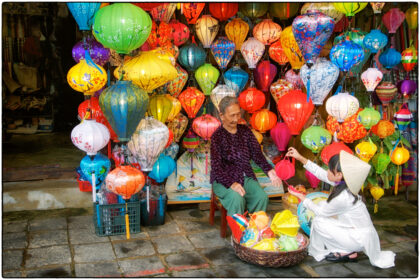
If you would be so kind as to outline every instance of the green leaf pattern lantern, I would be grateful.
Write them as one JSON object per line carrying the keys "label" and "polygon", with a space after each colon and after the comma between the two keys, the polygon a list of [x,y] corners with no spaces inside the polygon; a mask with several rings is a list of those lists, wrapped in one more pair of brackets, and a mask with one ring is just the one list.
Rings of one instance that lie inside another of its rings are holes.
{"label": "green leaf pattern lantern", "polygon": [[304,130],[301,136],[301,141],[304,146],[309,149],[314,153],[317,153],[321,151],[323,147],[330,144],[332,139],[331,135],[328,130],[320,126],[312,126]]}
{"label": "green leaf pattern lantern", "polygon": [[371,127],[375,125],[379,122],[381,118],[381,114],[373,108],[369,107],[370,108],[365,108],[365,109],[358,113],[357,119],[366,129],[370,129]]}

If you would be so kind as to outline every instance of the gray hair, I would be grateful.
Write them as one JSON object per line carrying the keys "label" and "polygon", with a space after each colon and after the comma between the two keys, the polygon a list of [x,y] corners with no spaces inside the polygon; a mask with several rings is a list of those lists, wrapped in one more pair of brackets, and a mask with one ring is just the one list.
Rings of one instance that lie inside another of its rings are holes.
{"label": "gray hair", "polygon": [[239,105],[239,103],[236,97],[229,96],[225,96],[219,103],[219,110],[221,114],[223,114],[225,113],[227,108],[232,105],[237,104]]}

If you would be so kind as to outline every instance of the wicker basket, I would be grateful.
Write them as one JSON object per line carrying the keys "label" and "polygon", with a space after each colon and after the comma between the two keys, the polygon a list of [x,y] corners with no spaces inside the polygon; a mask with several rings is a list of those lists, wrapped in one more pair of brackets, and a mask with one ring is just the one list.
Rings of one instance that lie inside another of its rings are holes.
{"label": "wicker basket", "polygon": [[286,267],[295,265],[300,263],[304,260],[307,255],[307,249],[309,242],[308,238],[303,235],[306,241],[304,246],[298,250],[285,252],[272,252],[252,249],[241,245],[232,237],[231,242],[234,249],[235,253],[240,259],[249,263],[255,264],[267,267]]}

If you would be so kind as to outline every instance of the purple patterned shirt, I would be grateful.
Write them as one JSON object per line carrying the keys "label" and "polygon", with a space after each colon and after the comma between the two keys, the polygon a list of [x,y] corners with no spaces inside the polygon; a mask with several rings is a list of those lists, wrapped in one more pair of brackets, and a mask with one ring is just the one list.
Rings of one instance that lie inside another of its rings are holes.
{"label": "purple patterned shirt", "polygon": [[216,182],[221,184],[228,188],[235,182],[243,185],[245,176],[252,178],[257,180],[250,163],[251,158],[267,174],[273,167],[268,163],[263,154],[260,146],[251,130],[245,125],[238,124],[236,133],[232,134],[226,130],[223,126],[220,126],[214,133],[211,138],[211,164],[210,183]]}

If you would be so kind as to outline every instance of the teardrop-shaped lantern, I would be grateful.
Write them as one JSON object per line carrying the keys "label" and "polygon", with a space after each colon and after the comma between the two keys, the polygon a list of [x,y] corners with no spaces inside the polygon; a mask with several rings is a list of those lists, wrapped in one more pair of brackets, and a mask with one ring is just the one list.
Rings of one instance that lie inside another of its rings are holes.
{"label": "teardrop-shaped lantern", "polygon": [[411,30],[413,30],[417,29],[418,25],[418,5],[412,5],[406,12],[405,14],[405,18],[408,26]]}
{"label": "teardrop-shaped lantern", "polygon": [[152,27],[151,32],[148,38],[147,39],[147,43],[152,51],[155,48],[169,44],[171,44],[172,27],[167,23],[165,22],[161,22],[157,24],[155,21],[152,21]]}
{"label": "teardrop-shaped lantern", "polygon": [[188,123],[188,118],[181,113],[179,113],[173,120],[168,123],[168,127],[173,133],[175,142],[179,142],[184,132],[187,127]]}
{"label": "teardrop-shaped lantern", "polygon": [[167,156],[163,154],[161,154],[158,159],[153,166],[152,171],[147,175],[154,180],[159,183],[163,183],[167,177],[169,177],[174,171],[176,167],[176,164],[174,160],[169,156]]}
{"label": "teardrop-shaped lantern", "polygon": [[104,87],[107,82],[107,74],[105,70],[100,66],[93,63],[88,64],[86,60],[82,59],[79,63],[74,66],[68,71],[67,76],[67,82],[73,89],[77,91],[82,92],[86,95],[93,95],[97,91]]}
{"label": "teardrop-shaped lantern", "polygon": [[403,22],[405,18],[405,14],[398,8],[393,8],[383,15],[382,20],[385,26],[388,30],[390,34],[392,34],[396,33],[396,30],[400,27]]}
{"label": "teardrop-shaped lantern", "polygon": [[249,29],[249,25],[243,20],[240,18],[235,18],[225,25],[225,32],[229,40],[233,41],[235,45],[235,50],[240,50],[242,45],[246,38],[248,34]]}
{"label": "teardrop-shaped lantern", "polygon": [[300,4],[296,2],[294,3],[289,3],[283,2],[285,3],[279,3],[271,2],[269,7],[270,13],[271,15],[280,19],[281,20],[285,20],[296,15],[299,9]]}
{"label": "teardrop-shaped lantern", "polygon": [[336,45],[331,49],[330,56],[330,60],[338,66],[341,71],[349,71],[351,67],[362,61],[364,57],[364,51],[362,47],[357,44],[353,42],[347,37],[346,40]]}
{"label": "teardrop-shaped lantern", "polygon": [[101,188],[101,184],[104,182],[107,175],[111,167],[111,163],[109,159],[105,156],[98,152],[93,158],[93,160],[91,156],[86,156],[81,160],[80,164],[80,168],[84,176],[89,182],[93,187],[93,174],[95,174],[95,182],[96,190],[99,190]]}
{"label": "teardrop-shaped lantern", "polygon": [[138,192],[144,187],[145,183],[145,177],[143,173],[139,170],[131,166],[118,166],[108,174],[106,178],[106,186],[108,190],[118,195],[121,195],[125,200],[130,199],[132,195],[136,194]]}
{"label": "teardrop-shaped lantern", "polygon": [[169,22],[169,24],[172,28],[172,32],[171,34],[173,42],[176,46],[179,46],[185,43],[188,39],[190,35],[189,27],[175,19],[174,19]]}
{"label": "teardrop-shaped lantern", "polygon": [[373,10],[374,14],[379,14],[381,13],[383,8],[385,4],[385,2],[370,2],[370,4]]}
{"label": "teardrop-shaped lantern", "polygon": [[163,123],[165,123],[172,109],[172,102],[164,95],[160,95],[156,94],[150,98],[149,103],[148,113],[152,116],[157,120]]}
{"label": "teardrop-shaped lantern", "polygon": [[316,153],[320,152],[323,148],[325,146],[330,144],[332,139],[331,135],[328,130],[320,126],[314,125],[313,125],[303,131],[301,137],[301,141],[304,146],[309,149],[314,153]]}
{"label": "teardrop-shaped lantern", "polygon": [[195,77],[201,89],[205,95],[210,95],[212,90],[215,86],[219,77],[220,73],[219,70],[209,63],[205,63],[205,64],[199,67],[195,72]]}
{"label": "teardrop-shaped lantern", "polygon": [[401,62],[401,58],[402,58],[401,54],[397,51],[391,46],[391,47],[386,50],[380,54],[379,59],[379,61],[385,68],[390,69],[397,65]]}
{"label": "teardrop-shaped lantern", "polygon": [[366,88],[367,92],[373,92],[382,79],[383,77],[383,75],[381,71],[380,71],[376,68],[369,68],[361,74],[361,77],[362,81]]}
{"label": "teardrop-shaped lantern", "polygon": [[154,7],[150,12],[150,13],[155,21],[160,22],[164,22],[168,23],[172,17],[176,9],[177,4],[175,3],[161,3],[163,4],[156,7]]}
{"label": "teardrop-shaped lantern", "polygon": [[245,71],[241,69],[238,65],[235,65],[235,66],[231,68],[223,74],[224,81],[228,87],[232,88],[235,92],[236,95],[238,96],[241,91],[242,91],[247,83],[249,78],[249,74]]}
{"label": "teardrop-shaped lantern", "polygon": [[279,151],[282,152],[286,151],[287,146],[290,140],[291,136],[290,130],[286,123],[282,122],[278,122],[270,131],[270,135]]}
{"label": "teardrop-shaped lantern", "polygon": [[199,67],[205,63],[206,56],[206,52],[200,47],[195,44],[196,43],[192,43],[184,46],[180,49],[179,58],[178,56],[179,63],[183,66],[189,71],[194,71]]}
{"label": "teardrop-shaped lantern", "polygon": [[394,120],[397,126],[400,131],[404,131],[413,119],[413,116],[411,112],[408,108],[408,107],[407,103],[404,103],[401,107],[394,115]]}
{"label": "teardrop-shaped lantern", "polygon": [[167,92],[174,97],[178,97],[178,96],[181,92],[187,82],[188,78],[188,73],[177,64],[175,67],[178,73],[177,77],[166,84],[164,86]]}
{"label": "teardrop-shaped lantern", "polygon": [[255,82],[257,86],[260,90],[264,92],[268,92],[274,78],[277,74],[277,68],[275,65],[271,64],[269,60],[265,60],[265,61],[260,62],[256,68],[254,70],[254,74]]}
{"label": "teardrop-shaped lantern", "polygon": [[277,105],[279,99],[284,95],[288,93],[289,91],[293,89],[293,84],[283,79],[278,79],[277,81],[273,83],[270,87],[270,91]]}
{"label": "teardrop-shaped lantern", "polygon": [[238,3],[223,3],[217,2],[219,3],[209,3],[209,10],[212,15],[220,21],[225,21],[234,16],[235,16],[238,11]]}
{"label": "teardrop-shaped lantern", "polygon": [[103,148],[107,145],[110,139],[110,135],[109,131],[106,126],[93,120],[85,120],[79,124],[72,129],[71,135],[71,139],[74,145],[81,150],[85,152],[90,156],[95,155]]}
{"label": "teardrop-shaped lantern", "polygon": [[332,142],[332,143],[328,145],[323,148],[321,154],[321,158],[324,163],[324,164],[328,165],[329,161],[334,155],[338,155],[339,154],[341,150],[343,150],[351,154],[353,154],[353,151],[346,145],[342,142]]}
{"label": "teardrop-shaped lantern", "polygon": [[201,107],[205,99],[205,95],[195,87],[188,87],[187,89],[182,92],[181,93],[178,98],[183,108],[187,114],[189,118],[193,119],[194,118]]}
{"label": "teardrop-shaped lantern", "polygon": [[265,50],[265,48],[264,44],[260,42],[260,41],[253,37],[249,37],[242,45],[241,47],[241,51],[242,55],[247,63],[247,64],[250,69],[254,69],[259,61],[263,55]]}
{"label": "teardrop-shaped lantern", "polygon": [[195,28],[195,32],[197,36],[203,45],[204,48],[210,48],[210,46],[217,34],[219,29],[219,25],[217,20],[209,15],[204,15],[199,19],[198,19],[194,27]]}
{"label": "teardrop-shaped lantern", "polygon": [[90,3],[88,2],[70,2],[66,4],[68,8],[75,19],[79,27],[79,30],[84,31],[90,30],[92,25],[95,13],[99,10],[101,3],[97,2]]}
{"label": "teardrop-shaped lantern", "polygon": [[265,45],[270,45],[280,39],[280,37],[282,30],[281,26],[270,19],[264,19],[253,28],[253,35],[254,37]]}
{"label": "teardrop-shaped lantern", "polygon": [[276,124],[277,120],[277,115],[267,109],[262,109],[252,114],[250,122],[251,124],[254,129],[261,133],[265,133],[267,131],[272,129]]}
{"label": "teardrop-shaped lantern", "polygon": [[398,90],[396,86],[390,82],[384,81],[377,86],[376,90],[376,94],[382,103],[382,104],[386,106],[387,105],[393,100],[396,95]]}
{"label": "teardrop-shaped lantern", "polygon": [[332,96],[326,100],[326,110],[328,114],[336,118],[339,122],[343,122],[347,118],[351,116],[357,112],[359,108],[359,102],[357,98],[351,95],[346,92],[342,92]]}
{"label": "teardrop-shaped lantern", "polygon": [[359,158],[366,162],[370,162],[368,161],[373,157],[377,150],[377,146],[369,139],[369,141],[363,141],[356,145],[355,150],[356,153]]}
{"label": "teardrop-shaped lantern", "polygon": [[339,11],[343,13],[348,17],[352,17],[357,13],[361,11],[366,7],[368,3],[366,2],[340,2],[336,3],[333,3],[334,7]]}
{"label": "teardrop-shaped lantern", "polygon": [[194,24],[198,21],[197,20],[205,6],[205,3],[196,3],[193,2],[189,3],[182,3],[182,9],[181,7],[182,12],[186,18],[189,25],[190,24]]}
{"label": "teardrop-shaped lantern", "polygon": [[321,3],[306,3],[302,6],[301,10],[301,14],[305,14],[309,12],[308,11],[312,10],[316,10],[334,19],[335,23],[337,24],[343,17],[344,16],[343,12],[337,10],[334,5],[333,3],[323,2],[319,2]]}
{"label": "teardrop-shaped lantern", "polygon": [[369,49],[372,53],[376,54],[378,51],[386,46],[388,42],[388,39],[386,35],[379,30],[377,29],[373,29],[364,37],[363,42],[365,48]]}
{"label": "teardrop-shaped lantern", "polygon": [[296,89],[300,89],[304,87],[303,81],[302,80],[299,74],[298,75],[294,69],[290,69],[285,73],[285,77],[286,81],[291,82],[295,90]]}
{"label": "teardrop-shaped lantern", "polygon": [[175,119],[175,118],[179,113],[180,112],[182,107],[180,101],[176,98],[168,94],[166,94],[165,97],[169,100],[170,100],[172,104],[172,108],[168,116],[166,121],[169,122]]}
{"label": "teardrop-shaped lantern", "polygon": [[211,138],[212,134],[219,128],[221,124],[219,120],[212,116],[208,114],[205,114],[199,117],[198,117],[193,121],[192,126],[194,132],[202,138],[207,141]]}
{"label": "teardrop-shaped lantern", "polygon": [[212,91],[210,96],[211,100],[216,108],[220,112],[219,108],[219,104],[222,99],[227,96],[236,97],[235,91],[227,85],[219,84],[219,85],[215,87]]}
{"label": "teardrop-shaped lantern", "polygon": [[288,59],[282,47],[281,42],[279,39],[278,41],[272,44],[269,48],[269,56],[275,61],[281,65],[285,65],[288,61]]}
{"label": "teardrop-shaped lantern", "polygon": [[102,66],[109,60],[110,56],[110,49],[106,48],[100,43],[96,41],[92,36],[88,36],[85,43],[82,40],[75,44],[72,50],[72,56],[76,63],[80,63],[80,60],[85,59],[85,48],[87,48],[90,56],[92,58],[93,62],[97,64]]}
{"label": "teardrop-shaped lantern", "polygon": [[413,45],[403,51],[401,55],[402,55],[402,57],[401,61],[405,71],[409,72],[409,71],[413,70],[418,60],[418,53],[414,46]]}
{"label": "teardrop-shaped lantern", "polygon": [[376,125],[372,126],[371,130],[372,132],[373,133],[382,139],[387,137],[391,135],[395,132],[395,128],[393,123],[387,120],[380,120]]}
{"label": "teardrop-shaped lantern", "polygon": [[226,69],[226,68],[229,63],[235,52],[235,44],[231,41],[229,40],[225,37],[220,37],[213,42],[210,47],[211,51],[216,62],[219,66],[222,69]]}
{"label": "teardrop-shaped lantern", "polygon": [[293,69],[298,70],[296,69],[300,69],[305,62],[301,52],[293,34],[292,27],[293,26],[287,26],[282,32],[280,37],[280,41],[285,54],[287,57]]}
{"label": "teardrop-shaped lantern", "polygon": [[268,3],[260,2],[252,2],[244,3],[246,2],[243,2],[239,3],[239,10],[246,16],[252,19],[254,19],[262,16],[267,13],[268,7]]}
{"label": "teardrop-shaped lantern", "polygon": [[365,108],[365,109],[358,113],[357,120],[368,130],[373,126],[377,124],[381,118],[381,114],[373,108],[369,107],[370,108]]}
{"label": "teardrop-shaped lantern", "polygon": [[252,113],[260,109],[264,106],[265,102],[265,96],[263,92],[255,88],[251,87],[240,93],[238,100],[241,108],[250,113]]}

